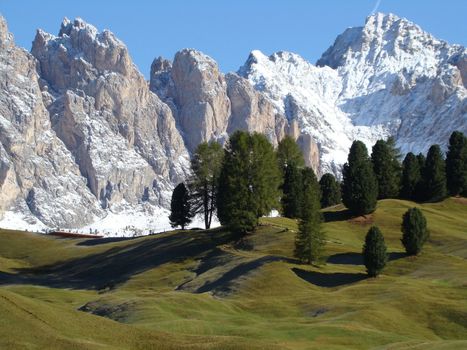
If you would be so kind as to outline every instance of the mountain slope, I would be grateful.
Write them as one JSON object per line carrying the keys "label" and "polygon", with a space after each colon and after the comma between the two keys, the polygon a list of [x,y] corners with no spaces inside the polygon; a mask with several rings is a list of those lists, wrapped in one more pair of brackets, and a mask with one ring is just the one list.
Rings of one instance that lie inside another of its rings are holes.
{"label": "mountain slope", "polygon": [[354,139],[362,139],[370,148],[377,139],[394,136],[402,152],[426,152],[430,145],[437,143],[445,146],[453,129],[467,132],[467,52],[464,47],[440,41],[410,22],[391,14],[385,15],[378,13],[367,18],[365,26],[347,29],[323,55],[315,67],[296,54],[279,52],[267,57],[258,51],[253,51],[244,66],[240,67],[239,74],[248,79],[257,90],[262,91],[289,120],[297,120],[303,132],[311,135],[318,144],[321,154],[321,173],[329,171],[338,173],[341,165],[345,162],[349,146]]}
{"label": "mountain slope", "polygon": [[36,229],[56,227],[89,229],[131,234],[169,228],[167,213],[172,188],[187,177],[189,170],[189,156],[200,142],[214,140],[224,144],[229,134],[239,129],[264,133],[275,146],[287,134],[296,139],[304,154],[306,163],[320,175],[330,171],[338,176],[353,140],[362,139],[370,149],[375,140],[393,135],[403,154],[408,151],[423,152],[433,143],[446,144],[450,133],[455,130],[467,131],[467,56],[465,48],[438,40],[412,23],[393,15],[376,14],[368,17],[364,26],[346,30],[314,65],[294,53],[278,52],[268,57],[255,50],[237,73],[222,74],[213,58],[193,49],[182,49],[171,61],[161,58],[154,59],[148,83],[134,65],[125,45],[108,30],[101,31],[80,19],[64,20],[57,36],[38,30],[30,54],[16,46],[3,18],[0,22],[0,74],[3,78],[0,87],[0,226]]}

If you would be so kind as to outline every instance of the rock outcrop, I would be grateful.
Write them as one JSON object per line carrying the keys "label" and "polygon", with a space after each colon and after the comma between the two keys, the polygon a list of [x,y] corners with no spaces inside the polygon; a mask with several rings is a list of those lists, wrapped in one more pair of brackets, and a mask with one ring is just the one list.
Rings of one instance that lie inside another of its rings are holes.
{"label": "rock outcrop", "polygon": [[[173,63],[160,57],[155,59],[151,65],[150,88],[155,93],[170,107],[180,129],[188,151],[192,152],[201,141],[215,141],[223,143],[233,131],[240,130],[264,133],[275,146],[287,134],[292,133],[285,115],[276,109],[274,105],[262,92],[255,90],[248,80],[234,73],[225,75],[219,72],[217,63],[210,57],[198,51],[191,49],[186,49],[176,53]],[[306,163],[310,165],[318,166],[315,159]],[[296,140],[301,135],[299,131]],[[304,147],[310,143],[303,143]],[[310,150],[306,148],[305,153]]]}
{"label": "rock outcrop", "polygon": [[369,150],[377,139],[393,135],[402,152],[426,152],[432,144],[441,144],[444,148],[453,130],[467,131],[466,49],[458,45],[450,45],[433,37],[411,22],[393,15],[376,14],[367,18],[365,26],[347,29],[323,55],[315,67],[296,54],[279,52],[268,57],[257,51],[253,51],[245,64],[239,71],[256,89],[266,95],[279,112],[285,113],[289,122],[296,121],[301,132],[309,136],[316,142],[320,152],[320,173],[332,172],[339,176],[341,166],[345,162],[349,146],[354,139],[365,141]]}
{"label": "rock outcrop", "polygon": [[71,22],[65,18],[57,37],[39,30],[33,43],[32,53],[38,61],[38,68],[54,131],[74,157],[83,177],[87,179],[88,186],[103,208],[123,201],[134,204],[148,200],[157,205],[167,206],[173,184],[183,180],[187,172],[188,156],[171,111],[148,87],[147,83],[131,61],[126,46],[109,31],[98,32],[96,28],[79,19]]}
{"label": "rock outcrop", "polygon": [[139,228],[150,229],[166,215],[172,188],[188,176],[190,155],[201,141],[226,142],[229,134],[238,129],[264,133],[275,146],[287,134],[297,140],[308,164],[320,175],[328,171],[338,175],[353,140],[360,139],[370,148],[377,139],[393,136],[402,152],[425,152],[431,144],[438,143],[445,147],[452,130],[467,132],[467,53],[465,48],[438,40],[412,23],[393,15],[376,14],[369,17],[364,26],[346,30],[314,65],[294,53],[278,52],[268,56],[254,50],[238,72],[224,75],[212,58],[191,48],[176,53],[173,62],[159,57],[152,62],[149,83],[134,65],[125,45],[108,30],[100,31],[80,19],[64,20],[57,36],[38,30],[30,53],[16,47],[4,19],[0,17],[0,215],[15,228],[19,219],[33,227],[93,227],[96,221],[120,231],[122,227],[134,224],[127,232],[137,233]]}
{"label": "rock outcrop", "polygon": [[28,221],[33,225],[39,220],[49,226],[65,226],[76,227],[91,222],[103,214],[86,185],[86,181],[80,174],[78,167],[63,143],[52,130],[48,112],[44,105],[36,71],[36,61],[28,52],[15,46],[12,35],[8,32],[5,20],[0,17],[0,216],[6,210],[17,207],[25,212]]}
{"label": "rock outcrop", "polygon": [[222,142],[227,136],[227,127],[230,114],[230,102],[226,93],[226,84],[223,74],[219,72],[217,63],[211,58],[195,50],[187,49],[177,52],[172,64],[161,59],[155,60],[151,68],[151,90],[160,95],[170,105],[184,138],[188,151],[193,152],[199,143],[204,141],[215,140]]}

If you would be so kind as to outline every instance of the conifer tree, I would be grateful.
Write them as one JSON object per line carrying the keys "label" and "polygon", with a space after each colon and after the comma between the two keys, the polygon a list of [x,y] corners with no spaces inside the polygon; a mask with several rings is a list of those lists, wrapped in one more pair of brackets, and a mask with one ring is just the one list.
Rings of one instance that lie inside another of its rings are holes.
{"label": "conifer tree", "polygon": [[449,141],[449,146],[446,159],[446,171],[447,185],[449,192],[449,194],[454,196],[459,195],[467,196],[467,137],[462,132],[454,131],[451,135]]}
{"label": "conifer tree", "polygon": [[296,142],[291,136],[287,135],[279,142],[277,150],[277,158],[280,169],[284,172],[287,167],[293,165],[299,168],[303,168],[305,164],[303,154],[300,149]]}
{"label": "conifer tree", "polygon": [[385,243],[384,238],[381,232],[378,227],[374,226],[369,229],[365,239],[365,243],[363,247],[363,255],[364,263],[366,267],[368,276],[375,277],[382,271],[386,264],[388,258],[387,253],[387,249]]}
{"label": "conifer tree", "polygon": [[324,208],[338,204],[341,202],[341,195],[340,184],[331,173],[325,173],[321,178],[319,182],[321,193],[321,207]]}
{"label": "conifer tree", "polygon": [[429,237],[426,220],[422,212],[417,208],[410,208],[407,212],[403,214],[403,219],[401,227],[401,230],[403,234],[401,241],[405,248],[407,254],[412,255],[417,255],[421,250],[424,244]]}
{"label": "conifer tree", "polygon": [[400,195],[402,199],[417,200],[417,188],[421,180],[421,172],[419,160],[417,158],[412,152],[409,152],[404,159],[402,168],[403,168],[402,172],[401,185]]}
{"label": "conifer tree", "polygon": [[172,227],[181,226],[182,230],[191,222],[192,215],[191,210],[189,194],[187,189],[183,182],[178,184],[173,191],[171,202],[171,213],[169,217],[170,222]]}
{"label": "conifer tree", "polygon": [[304,168],[302,172],[303,189],[302,202],[300,214],[299,227],[295,241],[295,245],[294,256],[302,262],[309,264],[318,260],[322,253],[325,242],[324,234],[321,228],[322,217],[320,210],[320,191],[318,182],[312,168]]}
{"label": "conifer tree", "polygon": [[203,142],[197,147],[191,160],[191,175],[189,184],[190,194],[192,201],[193,214],[203,213],[204,218],[205,228],[209,230],[213,216],[216,211],[217,205],[217,190],[224,152],[221,146],[216,142],[209,143]]}
{"label": "conifer tree", "polygon": [[376,209],[378,191],[376,178],[374,174],[372,164],[369,158],[366,146],[360,141],[354,141],[349,151],[348,161],[343,168],[343,177],[342,196],[343,202],[350,211],[355,215],[364,215],[372,212]]}
{"label": "conifer tree", "polygon": [[258,218],[269,213],[273,208],[277,208],[279,203],[281,178],[276,156],[273,147],[264,135],[256,133],[252,134],[242,131],[237,131],[232,134],[225,150],[218,189],[218,216],[222,225],[226,225],[232,230],[242,234],[252,230],[258,223]]}
{"label": "conifer tree", "polygon": [[299,216],[300,204],[302,192],[301,175],[301,170],[304,165],[303,155],[297,144],[293,138],[289,136],[285,136],[279,143],[277,153],[278,164],[283,176],[283,183],[281,188],[282,192],[281,203],[283,216],[290,218],[296,218]]}
{"label": "conifer tree", "polygon": [[400,164],[398,159],[399,153],[395,146],[395,140],[391,137],[386,141],[382,140],[378,140],[372,149],[371,160],[372,160],[373,168],[378,184],[378,199],[392,198],[396,198],[399,191],[401,172]]}
{"label": "conifer tree", "polygon": [[445,198],[447,194],[446,184],[445,163],[439,145],[434,145],[429,148],[424,168],[422,172],[423,182],[423,196],[425,201],[434,202],[439,201]]}
{"label": "conifer tree", "polygon": [[418,201],[424,201],[426,198],[425,186],[423,173],[424,167],[425,169],[426,158],[423,153],[419,153],[416,157],[419,165],[420,173],[420,179],[416,186],[415,197],[414,199]]}
{"label": "conifer tree", "polygon": [[300,214],[301,202],[303,191],[301,171],[296,165],[290,165],[285,168],[284,179],[282,187],[282,198],[281,196],[282,214],[283,216],[289,218],[298,218]]}

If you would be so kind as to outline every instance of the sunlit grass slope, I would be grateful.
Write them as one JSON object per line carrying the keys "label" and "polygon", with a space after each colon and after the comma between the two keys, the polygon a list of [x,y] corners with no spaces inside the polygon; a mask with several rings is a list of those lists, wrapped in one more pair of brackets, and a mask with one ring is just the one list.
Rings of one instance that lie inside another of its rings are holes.
{"label": "sunlit grass slope", "polygon": [[[61,239],[29,233],[9,231],[0,231],[0,348],[97,349],[356,349],[467,349],[467,201],[452,198],[440,203],[419,205],[411,202],[396,200],[379,201],[377,212],[367,217],[350,218],[341,206],[325,209],[326,255],[319,266],[300,265],[293,258],[294,237],[297,226],[295,221],[282,218],[265,218],[256,232],[239,241],[223,230],[174,232],[136,239],[116,240],[91,240]],[[427,217],[431,237],[420,257],[406,257],[400,242],[401,215],[412,206],[419,206]],[[364,237],[369,227],[375,223],[382,229],[391,258],[382,275],[375,279],[367,279],[360,254]]]}

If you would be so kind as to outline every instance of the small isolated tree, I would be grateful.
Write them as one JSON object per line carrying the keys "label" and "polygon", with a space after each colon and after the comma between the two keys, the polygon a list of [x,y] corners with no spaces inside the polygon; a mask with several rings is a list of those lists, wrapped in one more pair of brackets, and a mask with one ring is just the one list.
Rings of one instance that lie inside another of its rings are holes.
{"label": "small isolated tree", "polygon": [[446,170],[447,186],[450,194],[454,196],[459,195],[467,196],[467,137],[462,132],[454,131],[451,135],[449,141],[449,146],[446,158]]}
{"label": "small isolated tree", "polygon": [[434,202],[439,201],[445,198],[447,194],[445,167],[445,162],[439,145],[433,145],[429,149],[424,167],[422,173],[423,179],[424,201]]}
{"label": "small isolated tree", "polygon": [[395,146],[395,141],[391,136],[387,141],[383,140],[378,140],[372,148],[371,160],[373,165],[373,169],[378,183],[378,198],[381,199],[397,197],[399,190],[401,172],[401,167],[398,159],[399,153]]}
{"label": "small isolated tree", "polygon": [[343,168],[343,176],[342,197],[344,205],[355,215],[364,215],[373,212],[376,208],[378,191],[376,178],[374,174],[373,167],[368,155],[367,149],[363,142],[359,141],[354,141],[349,151],[348,161]]}
{"label": "small isolated tree", "polygon": [[170,222],[172,227],[181,226],[182,230],[191,222],[192,215],[191,210],[190,200],[188,191],[184,183],[178,184],[173,191],[171,202],[171,213],[169,217]]}
{"label": "small isolated tree", "polygon": [[387,253],[387,249],[385,243],[384,238],[380,230],[377,226],[372,226],[369,230],[367,234],[365,239],[365,243],[363,247],[363,256],[365,267],[366,265],[367,273],[370,277],[375,277],[382,271],[386,264],[388,258]]}
{"label": "small isolated tree", "polygon": [[403,166],[401,182],[400,197],[404,199],[415,200],[417,196],[417,185],[418,187],[421,179],[421,172],[419,160],[417,158],[412,152],[409,152],[404,159]]}
{"label": "small isolated tree", "polygon": [[282,173],[283,183],[281,187],[282,192],[281,203],[283,216],[290,218],[295,218],[299,217],[300,204],[302,191],[301,180],[301,170],[304,166],[304,159],[301,151],[294,139],[290,136],[286,136],[278,143],[277,158],[279,167]]}
{"label": "small isolated tree", "polygon": [[321,193],[321,207],[324,208],[338,204],[341,202],[341,197],[340,184],[331,173],[325,173],[321,178],[319,182]]}
{"label": "small isolated tree", "polygon": [[324,234],[321,228],[322,217],[320,210],[320,190],[316,176],[311,168],[304,168],[302,172],[303,190],[302,201],[300,213],[299,228],[295,241],[295,245],[294,256],[302,262],[309,264],[318,260],[322,253],[325,242]]}
{"label": "small isolated tree", "polygon": [[427,229],[427,223],[425,218],[422,212],[417,208],[410,208],[407,212],[403,214],[401,229],[402,233],[403,233],[401,241],[405,248],[407,254],[412,255],[417,255],[421,250],[424,244],[429,237],[429,233]]}
{"label": "small isolated tree", "polygon": [[221,146],[216,142],[208,143],[203,141],[197,148],[191,160],[191,175],[189,184],[190,194],[192,200],[193,214],[201,213],[204,217],[205,225],[206,230],[210,228],[213,216],[217,208],[217,189],[222,163],[224,152]]}

